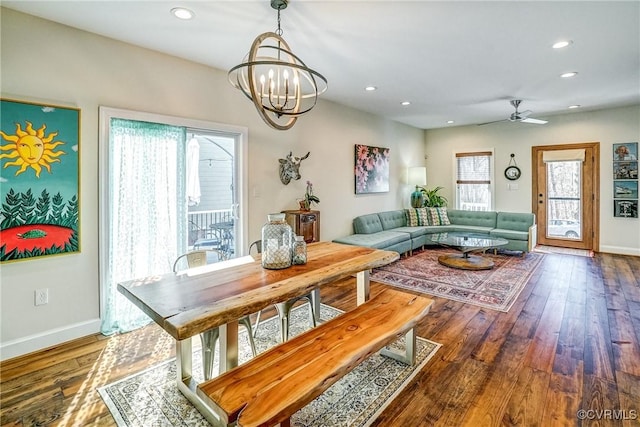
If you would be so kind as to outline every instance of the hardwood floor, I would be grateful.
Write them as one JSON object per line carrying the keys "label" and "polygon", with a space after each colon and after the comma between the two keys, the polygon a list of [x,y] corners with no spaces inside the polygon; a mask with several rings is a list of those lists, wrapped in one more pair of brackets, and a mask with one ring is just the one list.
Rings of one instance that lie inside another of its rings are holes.
{"label": "hardwood floor", "polygon": [[[547,255],[509,312],[503,313],[436,297],[431,313],[418,329],[418,335],[443,344],[442,348],[376,421],[373,426],[576,426],[640,426],[640,257],[597,254],[594,258],[552,253]],[[0,363],[0,425],[5,426],[82,426],[89,425],[112,426],[116,424],[96,391],[98,387],[174,356],[173,340],[157,326],[151,325],[138,331],[113,337],[91,336],[34,354]],[[323,289],[322,302],[344,310],[355,307],[352,278]],[[579,421],[576,414],[579,410],[591,411],[585,414],[592,420]],[[372,283],[372,294],[379,292],[385,285]]]}

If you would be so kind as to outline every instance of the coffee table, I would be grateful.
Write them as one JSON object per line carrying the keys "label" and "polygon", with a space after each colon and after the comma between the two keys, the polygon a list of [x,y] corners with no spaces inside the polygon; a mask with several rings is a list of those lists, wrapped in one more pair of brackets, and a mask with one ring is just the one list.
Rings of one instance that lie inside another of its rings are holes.
{"label": "coffee table", "polygon": [[462,232],[448,232],[436,234],[431,236],[431,241],[438,244],[456,249],[462,253],[458,254],[449,254],[443,255],[438,258],[439,263],[448,267],[467,270],[483,270],[492,269],[494,265],[493,261],[489,258],[477,255],[472,255],[471,252],[482,252],[488,249],[508,244],[508,241],[505,239],[482,234]]}

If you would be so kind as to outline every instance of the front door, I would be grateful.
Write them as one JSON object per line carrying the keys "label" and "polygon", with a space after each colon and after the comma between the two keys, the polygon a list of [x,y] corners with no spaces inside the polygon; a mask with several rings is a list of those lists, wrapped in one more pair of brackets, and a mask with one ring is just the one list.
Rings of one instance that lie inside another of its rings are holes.
{"label": "front door", "polygon": [[538,244],[597,251],[599,242],[597,228],[599,217],[599,171],[597,162],[599,158],[599,143],[574,144],[532,147],[533,172],[533,208],[537,218],[538,228]]}

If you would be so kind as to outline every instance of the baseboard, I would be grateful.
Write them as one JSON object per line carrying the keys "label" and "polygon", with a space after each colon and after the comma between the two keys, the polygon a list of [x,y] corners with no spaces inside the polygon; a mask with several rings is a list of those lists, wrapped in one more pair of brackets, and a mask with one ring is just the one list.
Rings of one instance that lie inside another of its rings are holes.
{"label": "baseboard", "polygon": [[640,248],[619,247],[615,246],[609,246],[601,245],[599,249],[600,252],[616,254],[636,256],[640,256]]}
{"label": "baseboard", "polygon": [[92,319],[87,321],[78,323],[32,335],[0,344],[0,361],[6,360],[50,347],[69,341],[89,335],[95,334],[100,331],[101,322],[100,319]]}

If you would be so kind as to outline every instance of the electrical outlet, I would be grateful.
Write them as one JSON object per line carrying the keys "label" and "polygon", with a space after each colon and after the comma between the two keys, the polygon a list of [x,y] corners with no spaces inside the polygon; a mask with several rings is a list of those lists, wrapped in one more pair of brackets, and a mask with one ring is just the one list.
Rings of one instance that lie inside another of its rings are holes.
{"label": "electrical outlet", "polygon": [[34,294],[35,306],[43,305],[48,304],[48,288],[42,288],[44,289],[39,289],[35,290]]}

